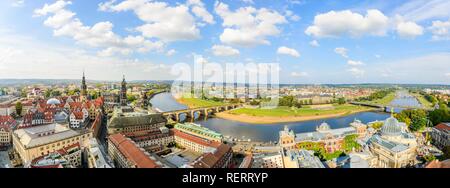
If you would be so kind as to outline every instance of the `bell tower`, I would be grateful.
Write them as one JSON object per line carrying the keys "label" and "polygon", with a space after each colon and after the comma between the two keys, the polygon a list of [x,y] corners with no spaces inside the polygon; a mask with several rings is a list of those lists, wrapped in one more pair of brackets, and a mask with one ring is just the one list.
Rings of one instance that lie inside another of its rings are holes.
{"label": "bell tower", "polygon": [[121,84],[120,99],[120,105],[122,106],[126,106],[127,104],[127,90],[125,78],[125,75],[123,75],[123,79]]}

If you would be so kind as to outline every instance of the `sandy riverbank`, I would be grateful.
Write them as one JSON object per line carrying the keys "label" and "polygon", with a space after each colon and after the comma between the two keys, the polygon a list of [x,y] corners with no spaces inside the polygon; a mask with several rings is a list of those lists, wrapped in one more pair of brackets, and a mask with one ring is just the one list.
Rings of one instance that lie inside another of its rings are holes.
{"label": "sandy riverbank", "polygon": [[258,124],[267,124],[280,123],[297,122],[313,120],[331,118],[344,116],[362,112],[373,111],[375,110],[373,109],[366,109],[364,110],[357,110],[349,112],[345,112],[333,114],[318,115],[310,116],[287,116],[282,117],[270,116],[254,116],[243,114],[241,114],[237,115],[226,112],[216,113],[216,117],[229,120],[241,122],[245,123]]}

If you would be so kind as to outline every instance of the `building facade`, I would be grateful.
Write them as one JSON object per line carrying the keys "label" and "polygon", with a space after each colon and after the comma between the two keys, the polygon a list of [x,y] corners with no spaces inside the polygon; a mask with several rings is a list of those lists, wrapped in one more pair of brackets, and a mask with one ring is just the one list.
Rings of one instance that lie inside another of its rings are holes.
{"label": "building facade", "polygon": [[384,168],[399,168],[408,166],[416,164],[417,148],[417,141],[415,136],[407,131],[406,124],[398,122],[398,120],[392,116],[390,118],[386,119],[382,127],[380,132],[372,136],[368,141],[368,145],[371,152],[377,159],[377,167]]}
{"label": "building facade", "polygon": [[434,145],[439,148],[442,149],[445,147],[450,146],[450,123],[441,123],[432,128],[431,136],[433,141],[433,145]]}
{"label": "building facade", "polygon": [[358,137],[362,137],[367,135],[367,126],[356,119],[354,122],[350,124],[350,127],[347,127],[335,129],[331,129],[328,124],[324,122],[318,126],[314,132],[310,132],[295,134],[285,126],[285,130],[280,131],[280,136],[279,143],[282,148],[287,149],[294,149],[301,144],[308,146],[310,145],[317,144],[324,148],[326,152],[330,153],[342,150],[342,146],[344,142],[346,136],[354,135],[358,135]]}
{"label": "building facade", "polygon": [[82,163],[81,164],[82,156],[82,151],[80,146],[78,142],[76,144],[69,146],[48,154],[48,155],[41,156],[35,159],[33,159],[30,165],[30,168],[76,168],[81,167]]}
{"label": "building facade", "polygon": [[126,108],[122,107],[120,108],[116,108],[111,118],[108,123],[107,127],[108,131],[108,134],[125,133],[141,131],[148,131],[159,130],[160,127],[164,127],[168,121],[160,114],[148,114],[144,113],[136,112],[131,108]]}
{"label": "building facade", "polygon": [[101,151],[98,144],[97,140],[95,138],[91,138],[90,140],[90,144],[86,151],[87,155],[88,167],[91,168],[112,168],[112,167],[109,163],[106,157]]}
{"label": "building facade", "polygon": [[194,161],[192,163],[190,166],[194,168],[229,168],[231,163],[233,154],[232,150],[230,146],[222,143],[212,152],[205,153]]}
{"label": "building facade", "polygon": [[0,146],[6,146],[11,144],[11,134],[13,129],[17,126],[17,122],[15,121],[13,117],[9,116],[0,115]]}
{"label": "building facade", "polygon": [[158,130],[144,131],[143,131],[124,133],[124,135],[132,140],[137,143],[140,147],[147,148],[152,147],[157,149],[152,150],[154,151],[158,151],[162,149],[170,143],[174,142],[174,138],[173,134],[171,134],[168,128],[164,127],[160,127]]}
{"label": "building facade", "polygon": [[207,140],[211,140],[219,142],[222,142],[223,140],[223,135],[221,134],[204,127],[201,126],[201,125],[193,123],[178,123],[173,127],[176,129],[182,132],[196,136]]}
{"label": "building facade", "polygon": [[300,150],[294,149],[283,149],[282,153],[283,165],[284,163],[284,168],[325,168],[325,167],[318,157],[314,156],[314,152],[312,151],[301,149]]}
{"label": "building facade", "polygon": [[110,157],[113,161],[115,166],[119,168],[159,168],[166,167],[165,165],[158,161],[152,155],[148,153],[142,148],[138,146],[135,142],[121,134],[116,134],[108,136],[108,153]]}
{"label": "building facade", "polygon": [[252,167],[255,168],[284,168],[283,158],[281,152],[274,152],[276,153],[262,154],[255,154],[253,158],[253,162],[254,160]]}
{"label": "building facade", "polygon": [[18,129],[13,132],[12,136],[14,149],[16,150],[25,164],[29,163],[34,159],[51,153],[78,143],[82,149],[89,145],[89,140],[92,136],[91,132],[86,130],[80,131],[76,131],[72,130],[65,126],[55,123],[53,124],[43,125]]}

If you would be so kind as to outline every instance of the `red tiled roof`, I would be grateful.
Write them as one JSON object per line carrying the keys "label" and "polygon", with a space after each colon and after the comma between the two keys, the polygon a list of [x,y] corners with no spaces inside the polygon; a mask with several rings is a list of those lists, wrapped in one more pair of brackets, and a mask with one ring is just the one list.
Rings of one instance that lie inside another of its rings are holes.
{"label": "red tiled roof", "polygon": [[226,144],[221,144],[216,150],[214,153],[207,153],[202,155],[198,160],[193,163],[194,168],[209,168],[218,167],[217,164],[227,153],[231,152],[231,147]]}
{"label": "red tiled roof", "polygon": [[450,123],[441,123],[437,125],[433,128],[435,128],[442,131],[447,130],[445,131],[450,131]]}
{"label": "red tiled roof", "polygon": [[83,118],[83,112],[79,111],[75,111],[71,113],[74,114],[75,118],[75,119],[82,120]]}
{"label": "red tiled roof", "polygon": [[76,144],[73,144],[69,146],[63,148],[57,151],[59,154],[63,156],[67,154],[69,151],[70,150],[74,148],[78,148],[79,149],[81,148],[79,143],[74,143]]}
{"label": "red tiled roof", "polygon": [[438,160],[434,160],[430,162],[430,163],[425,166],[425,168],[450,168],[450,159],[449,159],[442,161],[442,162]]}
{"label": "red tiled roof", "polygon": [[172,129],[169,131],[172,131],[175,136],[180,137],[182,138],[201,145],[212,147],[216,148],[220,146],[221,144],[220,142],[207,140],[190,134],[180,131],[176,129]]}
{"label": "red tiled roof", "polygon": [[120,134],[109,135],[109,139],[115,146],[127,159],[135,164],[137,168],[159,168],[160,166],[155,163],[152,159],[137,147],[135,143],[125,137],[124,135]]}
{"label": "red tiled roof", "polygon": [[10,116],[9,115],[7,116],[0,115],[0,128],[2,128],[6,130],[7,131],[11,130],[12,126],[14,126],[16,123],[16,121]]}

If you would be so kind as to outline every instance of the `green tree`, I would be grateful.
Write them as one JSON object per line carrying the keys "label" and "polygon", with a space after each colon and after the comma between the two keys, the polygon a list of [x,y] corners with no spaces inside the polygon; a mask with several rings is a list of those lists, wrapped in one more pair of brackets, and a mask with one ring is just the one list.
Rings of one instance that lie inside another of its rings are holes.
{"label": "green tree", "polygon": [[436,159],[436,157],[434,155],[430,154],[428,155],[426,155],[423,157],[425,161],[430,162]]}
{"label": "green tree", "polygon": [[426,126],[428,122],[427,112],[424,110],[418,109],[414,109],[412,110],[403,110],[401,113],[397,114],[396,113],[396,118],[400,121],[406,123],[411,131],[417,131],[421,130],[426,127]]}
{"label": "green tree", "polygon": [[371,124],[372,128],[377,130],[381,128],[384,124],[383,122],[376,122]]}
{"label": "green tree", "polygon": [[61,96],[61,92],[58,90],[52,90],[51,92],[51,96],[54,97]]}
{"label": "green tree", "polygon": [[137,97],[135,95],[129,94],[127,95],[127,99],[129,102],[133,102],[137,100]]}
{"label": "green tree", "polygon": [[292,107],[294,104],[294,100],[295,100],[293,96],[285,96],[279,99],[279,106],[283,106]]}
{"label": "green tree", "polygon": [[23,107],[22,103],[20,101],[15,104],[16,114],[19,116],[21,116],[23,108]]}
{"label": "green tree", "polygon": [[345,98],[343,97],[342,97],[338,99],[338,104],[345,104],[346,102]]}
{"label": "green tree", "polygon": [[352,135],[347,135],[344,139],[343,147],[346,152],[349,152],[353,150],[353,148],[358,149],[362,148],[361,147],[361,145],[356,142],[356,140],[358,136],[359,135],[354,134]]}
{"label": "green tree", "polygon": [[428,116],[433,125],[436,125],[442,122],[449,122],[450,120],[450,114],[448,110],[440,109],[436,109],[432,111],[430,111]]}
{"label": "green tree", "polygon": [[293,107],[294,106],[297,108],[301,108],[302,106],[303,105],[299,102],[301,101],[295,100]]}
{"label": "green tree", "polygon": [[50,98],[51,97],[52,89],[48,89],[46,90],[45,90],[44,94],[45,98]]}
{"label": "green tree", "polygon": [[21,92],[21,97],[25,98],[26,96],[27,98],[27,91],[24,89],[22,89]]}
{"label": "green tree", "polygon": [[254,100],[250,101],[250,105],[254,105],[255,106],[260,104],[261,103],[257,100],[253,99]]}

